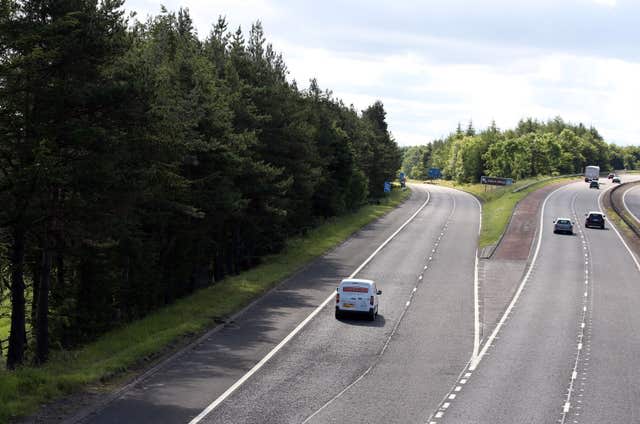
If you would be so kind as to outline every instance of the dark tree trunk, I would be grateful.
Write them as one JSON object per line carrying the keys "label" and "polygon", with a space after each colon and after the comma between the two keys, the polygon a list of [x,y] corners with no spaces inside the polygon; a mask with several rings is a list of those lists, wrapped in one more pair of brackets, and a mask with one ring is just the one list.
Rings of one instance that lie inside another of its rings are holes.
{"label": "dark tree trunk", "polygon": [[25,290],[23,270],[24,262],[24,251],[25,233],[24,228],[19,226],[14,229],[13,234],[11,260],[11,325],[7,358],[7,369],[13,369],[24,362],[24,358],[26,342],[25,313]]}
{"label": "dark tree trunk", "polygon": [[120,303],[118,306],[121,316],[124,316],[124,320],[130,320],[132,316],[130,304],[131,300],[130,298],[132,291],[130,279],[131,261],[131,257],[129,251],[127,251],[124,257],[123,269],[122,282],[122,287],[120,291]]}
{"label": "dark tree trunk", "polygon": [[49,303],[49,293],[51,277],[52,255],[51,251],[46,244],[42,256],[42,264],[38,294],[36,318],[36,363],[41,364],[47,362],[49,351],[49,325],[48,321]]}
{"label": "dark tree trunk", "polygon": [[36,328],[37,324],[37,319],[36,315],[37,307],[40,277],[41,275],[42,265],[40,260],[27,257],[27,265],[31,271],[32,283],[32,296],[31,303],[30,322],[31,328]]}
{"label": "dark tree trunk", "polygon": [[218,282],[223,278],[224,274],[224,260],[222,255],[221,250],[217,243],[215,247],[213,276],[214,282]]}

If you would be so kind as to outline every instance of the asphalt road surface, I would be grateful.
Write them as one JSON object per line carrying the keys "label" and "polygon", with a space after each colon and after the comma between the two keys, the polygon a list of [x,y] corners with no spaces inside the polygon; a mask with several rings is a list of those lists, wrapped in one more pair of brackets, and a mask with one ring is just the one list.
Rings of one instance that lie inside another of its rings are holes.
{"label": "asphalt road surface", "polygon": [[640,222],[640,186],[636,186],[629,189],[624,193],[623,198],[624,207],[634,216],[636,220]]}
{"label": "asphalt road surface", "polygon": [[[604,180],[602,190],[595,190],[580,182],[561,187],[546,198],[540,218],[542,231],[537,235],[532,263],[512,301],[493,333],[478,341],[475,273],[479,212],[477,201],[467,194],[436,186],[415,185],[411,199],[397,210],[361,232],[281,285],[240,315],[235,322],[210,335],[204,342],[170,363],[89,418],[89,422],[238,423],[504,423],[640,423],[640,319],[640,266],[608,222],[604,230],[584,228],[584,214],[600,208],[600,197],[611,184]],[[335,289],[337,281],[359,269],[357,277],[375,279],[382,293],[378,320],[371,322],[359,318],[334,319],[332,302],[317,310]],[[236,383],[316,309],[317,314],[241,384]],[[574,235],[553,234],[553,218],[566,216],[575,222]],[[408,224],[363,267],[359,266],[404,223]],[[634,190],[626,198],[635,204]]]}
{"label": "asphalt road surface", "polygon": [[[477,366],[466,370],[438,410],[427,423],[631,423],[640,421],[640,386],[636,383],[640,378],[640,276],[638,265],[609,224],[605,230],[584,228],[584,213],[600,209],[599,196],[604,190],[589,189],[587,184],[582,182],[565,186],[549,196],[544,208],[542,219],[543,226],[538,253],[518,299],[489,345]],[[553,234],[553,217],[569,217],[576,222],[575,235]]]}
{"label": "asphalt road surface", "polygon": [[375,279],[383,293],[376,322],[357,319],[335,320],[331,302],[261,368],[199,422],[248,423],[299,423],[310,417],[312,422],[352,422],[365,419],[370,422],[422,422],[439,403],[472,355],[477,326],[474,321],[474,266],[480,208],[471,196],[454,190],[433,186],[415,185],[411,198],[400,207],[355,235],[337,248],[311,264],[254,304],[231,323],[214,332],[203,342],[163,366],[151,376],[139,382],[101,409],[85,418],[82,422],[101,423],[187,423],[199,414],[261,360],[332,293],[340,279],[350,275],[411,216],[416,215],[356,276]]}
{"label": "asphalt road surface", "polygon": [[444,188],[430,187],[431,197],[430,204],[378,257],[362,270],[359,276],[375,280],[383,292],[378,320],[373,323],[357,319],[336,320],[333,315],[333,305],[329,305],[295,340],[284,348],[275,358],[207,416],[202,423],[349,423],[353,422],[382,423],[423,423],[473,355],[474,343],[474,278],[479,212],[479,205],[470,195]]}

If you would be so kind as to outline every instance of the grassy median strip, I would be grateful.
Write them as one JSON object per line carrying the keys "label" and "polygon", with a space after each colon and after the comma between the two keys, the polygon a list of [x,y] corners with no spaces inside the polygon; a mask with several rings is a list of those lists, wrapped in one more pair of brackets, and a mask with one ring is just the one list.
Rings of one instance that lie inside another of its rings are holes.
{"label": "grassy median strip", "polygon": [[[564,181],[575,180],[575,178],[566,178],[548,179],[548,177],[542,177],[535,179],[530,179],[522,180],[510,186],[487,186],[480,184],[458,184],[451,181],[438,181],[438,184],[448,186],[468,192],[479,198],[483,202],[482,228],[479,243],[480,248],[496,244],[505,231],[516,204],[530,193],[547,185],[554,184],[560,181]],[[515,193],[513,191],[530,183],[534,183],[526,188]]]}
{"label": "grassy median strip", "polygon": [[364,206],[357,212],[330,220],[301,237],[289,240],[285,252],[265,258],[262,265],[199,291],[151,314],[140,320],[107,333],[94,342],[74,351],[56,351],[48,364],[42,367],[25,367],[13,372],[0,370],[0,422],[6,422],[12,417],[21,416],[34,412],[39,404],[69,393],[87,384],[109,380],[125,375],[129,369],[137,367],[169,348],[183,344],[191,337],[204,331],[212,326],[216,319],[221,319],[234,313],[312,260],[339,244],[362,227],[390,211],[410,195],[409,189],[403,192],[396,190],[382,203]]}
{"label": "grassy median strip", "polygon": [[[622,218],[613,208],[604,206],[604,212],[607,219],[612,222],[617,229],[624,235],[627,240],[633,240],[636,236],[632,229],[629,226]],[[627,219],[632,219],[627,211],[621,211]]]}

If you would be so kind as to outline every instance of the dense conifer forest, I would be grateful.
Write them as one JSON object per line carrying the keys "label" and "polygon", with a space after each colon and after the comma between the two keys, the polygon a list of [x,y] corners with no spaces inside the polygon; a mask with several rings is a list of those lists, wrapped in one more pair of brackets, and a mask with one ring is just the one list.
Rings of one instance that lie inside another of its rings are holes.
{"label": "dense conifer forest", "polygon": [[28,361],[46,362],[51,348],[70,348],[88,341],[114,327],[136,319],[198,289],[258,264],[264,256],[281,250],[287,237],[301,234],[327,218],[344,214],[383,194],[384,182],[393,178],[401,164],[400,151],[388,132],[383,104],[379,101],[362,111],[345,105],[313,80],[304,89],[289,79],[284,59],[266,40],[260,21],[247,30],[232,28],[224,17],[213,23],[209,34],[197,34],[188,10],[165,11],[142,22],[125,16],[122,0],[0,0],[0,305],[6,305],[11,321],[7,366],[11,368]]}

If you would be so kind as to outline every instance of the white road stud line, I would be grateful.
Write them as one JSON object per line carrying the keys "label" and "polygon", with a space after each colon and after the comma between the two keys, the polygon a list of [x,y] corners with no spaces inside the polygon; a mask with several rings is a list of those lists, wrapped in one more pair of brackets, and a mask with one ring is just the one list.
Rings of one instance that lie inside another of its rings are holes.
{"label": "white road stud line", "polygon": [[509,305],[491,334],[484,344],[482,349],[479,354],[475,357],[468,370],[474,371],[485,355],[488,349],[504,324],[508,316],[511,312],[518,300],[531,275],[537,260],[541,246],[542,237],[544,228],[544,219],[546,203],[555,193],[567,187],[568,186],[562,186],[551,192],[544,200],[541,208],[538,239],[531,263],[516,292]]}
{"label": "white road stud line", "polygon": [[[461,376],[464,372],[464,378],[467,380],[460,380],[461,384],[465,384],[466,382],[472,375],[470,371],[470,366],[478,355],[479,345],[480,345],[479,304],[479,298],[478,294],[479,290],[479,252],[477,248],[476,251],[474,273],[474,346],[471,358],[462,371]],[[480,236],[482,225],[482,205],[476,197],[467,193],[454,189],[471,196],[475,201],[479,209],[479,215],[478,236]],[[454,388],[444,399],[453,400],[456,398],[456,394],[451,392],[455,390]],[[439,418],[437,414],[441,412],[437,412],[434,418]],[[430,424],[435,422],[433,421],[429,421]],[[440,405],[444,405],[442,401]],[[433,417],[429,417],[430,420]]]}
{"label": "white road stud line", "polygon": [[[204,418],[243,384],[254,374],[259,370],[280,350],[297,334],[330,302],[335,299],[335,293],[332,292],[328,297],[297,326],[279,343],[253,367],[239,379],[222,394],[205,408],[202,412],[192,419],[188,424],[196,424],[203,420]],[[427,205],[430,201],[431,195],[427,190],[427,198],[423,204],[390,236],[347,278],[352,278],[360,272],[380,251],[404,229]]]}
{"label": "white road stud line", "polygon": [[[472,358],[476,358],[478,356],[480,343],[480,334],[479,311],[479,252],[476,248],[475,258],[474,281],[474,340]],[[472,196],[476,203],[479,209],[479,214],[478,237],[480,237],[482,226],[482,205],[476,197]]]}
{"label": "white road stud line", "polygon": [[[407,303],[395,324],[385,343],[372,364],[356,379],[351,383],[305,419],[301,424],[306,424],[313,418],[357,384],[371,372],[377,364],[380,359],[384,354],[390,343],[392,338],[396,333],[406,314],[411,301],[408,301]],[[455,198],[452,197],[453,201],[453,206],[448,218],[447,221],[453,216],[456,208]],[[409,298],[412,299],[416,291],[412,291]]]}
{"label": "white road stud line", "polygon": [[[561,417],[558,421],[562,424],[566,422],[568,413],[571,406],[571,400],[574,389],[575,381],[578,375],[578,370],[580,362],[583,345],[585,322],[587,315],[586,296],[587,298],[589,292],[585,291],[583,299],[583,312],[581,320],[580,330],[578,336],[579,341],[577,345],[577,350],[567,393],[566,398]],[[571,206],[574,217],[578,218],[575,208],[575,201],[576,197],[574,197]],[[587,377],[581,377],[581,385],[584,386],[584,381]],[[585,263],[585,271],[588,266],[588,260]],[[585,284],[587,284],[589,280],[585,279]],[[579,413],[575,413],[575,417],[579,415]],[[586,375],[585,371],[582,375]],[[586,253],[589,253],[588,248]]]}

